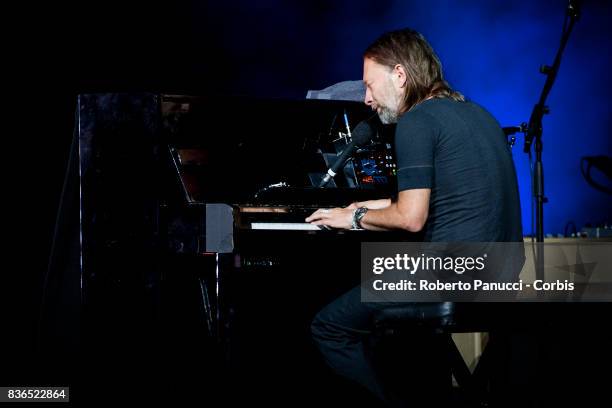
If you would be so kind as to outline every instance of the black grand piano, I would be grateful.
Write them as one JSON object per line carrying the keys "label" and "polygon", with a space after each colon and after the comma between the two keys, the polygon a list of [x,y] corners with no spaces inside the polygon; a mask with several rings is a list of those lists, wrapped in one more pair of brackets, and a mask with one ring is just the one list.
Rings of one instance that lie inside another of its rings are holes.
{"label": "black grand piano", "polygon": [[359,283],[360,244],[366,241],[420,240],[417,234],[327,230],[305,223],[304,218],[318,208],[345,206],[351,202],[393,196],[396,186],[392,141],[393,129],[380,127],[375,138],[356,152],[353,160],[324,188],[318,188],[322,176],[351,139],[351,132],[358,123],[373,113],[362,103],[324,100],[284,100],[145,94],[83,94],[78,97],[77,132],[80,184],[80,221],[81,247],[80,286],[85,344],[96,349],[138,350],[136,354],[157,356],[183,352],[186,361],[206,361],[207,371],[217,372],[219,367],[253,378],[249,370],[264,361],[281,366],[290,362],[284,356],[300,356],[292,368],[309,371],[309,364],[322,364],[310,343],[309,323],[320,308]]}
{"label": "black grand piano", "polygon": [[[234,308],[231,303],[222,304],[232,293],[230,281],[241,281],[236,287],[244,287],[244,276],[273,276],[273,270],[284,270],[283,279],[308,269],[311,281],[335,279],[316,276],[332,266],[350,271],[355,276],[344,284],[358,284],[359,243],[363,241],[407,239],[414,240],[416,236],[358,231],[328,231],[304,222],[304,218],[318,208],[344,206],[356,201],[391,196],[395,190],[395,164],[391,142],[392,129],[381,128],[374,140],[356,152],[356,156],[326,188],[317,187],[328,167],[351,139],[351,128],[372,114],[362,103],[319,100],[260,100],[244,98],[215,98],[152,94],[87,94],[79,96],[78,107],[79,156],[81,184],[82,272],[82,298],[85,304],[96,305],[109,295],[109,289],[135,285],[160,289],[154,282],[174,273],[159,265],[173,266],[177,258],[198,264],[198,258],[211,259],[214,276],[200,279],[203,318],[211,335],[220,337],[224,317]],[[249,292],[260,292],[255,284]]]}

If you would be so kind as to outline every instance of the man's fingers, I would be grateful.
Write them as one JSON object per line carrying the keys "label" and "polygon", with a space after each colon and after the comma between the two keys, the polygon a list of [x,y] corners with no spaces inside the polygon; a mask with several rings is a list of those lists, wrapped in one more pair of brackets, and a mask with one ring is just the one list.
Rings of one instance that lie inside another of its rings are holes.
{"label": "man's fingers", "polygon": [[316,220],[320,220],[328,218],[331,210],[327,209],[319,209],[315,211],[315,212],[305,219],[306,222],[311,222]]}
{"label": "man's fingers", "polygon": [[324,218],[322,215],[322,214],[313,213],[313,214],[306,218],[305,220],[306,222],[310,222],[318,220],[322,220]]}

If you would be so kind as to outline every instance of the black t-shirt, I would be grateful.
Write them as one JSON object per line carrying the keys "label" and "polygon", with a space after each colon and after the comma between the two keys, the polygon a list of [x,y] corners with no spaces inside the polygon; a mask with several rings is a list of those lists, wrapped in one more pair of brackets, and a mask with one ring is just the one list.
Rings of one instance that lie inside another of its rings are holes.
{"label": "black t-shirt", "polygon": [[444,98],[424,101],[402,116],[398,122],[395,135],[395,146],[398,169],[398,191],[410,189],[430,188],[431,192],[428,219],[424,228],[425,240],[433,242],[456,242],[461,241],[484,242],[518,242],[522,240],[521,213],[516,175],[512,158],[504,133],[495,119],[481,107],[471,102],[458,102]]}

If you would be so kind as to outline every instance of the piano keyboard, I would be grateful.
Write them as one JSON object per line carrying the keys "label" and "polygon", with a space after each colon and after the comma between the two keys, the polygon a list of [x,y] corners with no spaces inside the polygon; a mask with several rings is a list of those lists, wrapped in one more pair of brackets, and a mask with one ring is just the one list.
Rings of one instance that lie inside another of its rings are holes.
{"label": "piano keyboard", "polygon": [[308,216],[314,212],[318,208],[300,207],[269,207],[262,206],[258,207],[239,207],[241,222],[242,226],[254,230],[314,231],[329,230],[329,227],[310,224],[302,221]]}
{"label": "piano keyboard", "polygon": [[303,230],[315,230],[317,231],[323,229],[319,226],[307,223],[281,222],[254,222],[250,224],[252,230],[296,230],[294,231]]}

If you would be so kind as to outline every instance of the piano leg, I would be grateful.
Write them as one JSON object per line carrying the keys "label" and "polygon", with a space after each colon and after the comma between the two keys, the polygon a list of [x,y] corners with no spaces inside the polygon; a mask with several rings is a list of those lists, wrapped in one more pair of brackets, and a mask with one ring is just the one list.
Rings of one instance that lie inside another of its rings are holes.
{"label": "piano leg", "polygon": [[215,329],[215,318],[213,314],[210,301],[210,297],[208,293],[208,289],[205,282],[204,278],[200,276],[198,279],[200,287],[201,300],[203,309],[203,313],[206,326],[208,333],[214,333]]}
{"label": "piano leg", "polygon": [[[212,285],[207,286],[204,279],[200,279],[202,302],[204,305],[207,323],[211,336],[214,337],[218,345],[223,349],[227,349],[229,337],[229,332],[231,329],[231,302],[228,298],[228,294],[227,281],[229,276],[235,268],[236,262],[239,262],[238,255],[231,253],[207,253],[206,255],[214,258],[212,269],[214,275]],[[211,299],[210,288],[214,292]]]}

